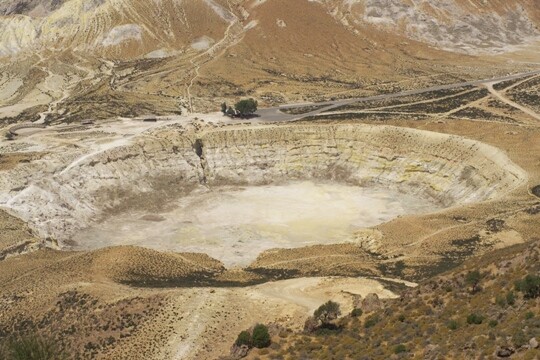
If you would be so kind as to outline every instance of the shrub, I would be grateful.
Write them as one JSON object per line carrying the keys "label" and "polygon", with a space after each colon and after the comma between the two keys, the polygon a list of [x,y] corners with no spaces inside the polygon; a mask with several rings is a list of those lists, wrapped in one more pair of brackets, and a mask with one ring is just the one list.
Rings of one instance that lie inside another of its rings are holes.
{"label": "shrub", "polygon": [[364,327],[367,328],[373,327],[375,325],[379,322],[379,320],[378,316],[374,315],[370,315],[366,320],[364,324]]}
{"label": "shrub", "polygon": [[473,324],[478,325],[483,323],[484,317],[478,314],[474,313],[473,313],[467,316],[467,323],[469,324]]}
{"label": "shrub", "polygon": [[449,320],[447,324],[447,327],[451,330],[457,330],[459,328],[459,324],[458,323],[456,320]]}
{"label": "shrub", "polygon": [[494,326],[495,328],[498,324],[498,321],[493,319],[494,320],[490,320],[488,324],[489,326],[493,328]]}
{"label": "shrub", "polygon": [[269,334],[268,329],[265,325],[261,324],[258,324],[254,327],[252,337],[252,342],[253,346],[259,348],[263,348],[268,347],[271,343],[271,339]]}
{"label": "shrub", "polygon": [[525,319],[528,320],[534,318],[534,313],[530,311],[525,314]]}
{"label": "shrub", "polygon": [[394,349],[394,353],[397,354],[403,353],[407,351],[407,349],[404,344],[401,344],[397,345]]}
{"label": "shrub", "polygon": [[512,337],[512,341],[515,347],[518,348],[519,348],[527,344],[528,342],[528,340],[525,335],[523,331],[519,330],[514,333]]}
{"label": "shrub", "polygon": [[60,360],[66,358],[65,354],[60,351],[53,342],[35,337],[29,337],[25,338],[21,338],[13,341],[8,344],[7,352],[5,357],[8,359],[17,360]]}
{"label": "shrub", "polygon": [[509,291],[506,296],[506,302],[508,305],[513,306],[515,303],[515,296],[513,291]]}
{"label": "shrub", "polygon": [[516,282],[515,286],[516,290],[522,292],[525,298],[532,299],[536,298],[540,296],[540,277],[538,276],[528,274],[525,278],[521,280]]}
{"label": "shrub", "polygon": [[362,316],[363,312],[362,309],[358,308],[354,308],[351,312],[351,316],[354,317],[358,317]]}
{"label": "shrub", "polygon": [[247,331],[243,331],[241,332],[240,332],[236,340],[235,345],[239,346],[246,345],[251,348],[252,344],[251,334]]}
{"label": "shrub", "polygon": [[400,314],[398,318],[398,319],[400,322],[404,322],[405,320],[405,315],[401,314]]}
{"label": "shrub", "polygon": [[507,306],[507,302],[504,296],[502,295],[497,295],[495,300],[497,305],[503,308]]}

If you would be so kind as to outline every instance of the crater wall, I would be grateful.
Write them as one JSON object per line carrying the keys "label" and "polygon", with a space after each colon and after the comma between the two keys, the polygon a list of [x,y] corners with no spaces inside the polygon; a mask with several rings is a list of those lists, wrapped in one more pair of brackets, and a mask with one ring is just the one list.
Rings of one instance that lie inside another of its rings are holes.
{"label": "crater wall", "polygon": [[277,184],[304,179],[341,182],[361,186],[377,185],[429,198],[445,207],[488,200],[501,196],[526,182],[527,174],[497,148],[461,137],[389,126],[349,125],[318,125],[227,126],[219,128],[208,127],[193,131],[177,126],[169,126],[145,132],[130,143],[72,159],[68,164],[45,166],[48,160],[20,165],[1,177],[0,202],[13,213],[25,220],[44,237],[66,240],[75,232],[113,213],[144,208],[154,211],[164,208],[170,200],[177,198],[200,186]]}

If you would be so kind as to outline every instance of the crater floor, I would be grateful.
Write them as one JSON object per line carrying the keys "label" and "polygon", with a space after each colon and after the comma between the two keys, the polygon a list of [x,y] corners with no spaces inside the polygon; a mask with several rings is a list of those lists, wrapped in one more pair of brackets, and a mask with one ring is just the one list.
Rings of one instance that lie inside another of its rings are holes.
{"label": "crater floor", "polygon": [[221,187],[214,189],[200,188],[175,202],[173,210],[167,213],[151,214],[135,211],[113,217],[102,223],[88,228],[74,236],[76,250],[91,250],[96,248],[119,245],[135,245],[176,252],[203,252],[221,261],[227,266],[248,266],[262,251],[274,248],[293,248],[319,244],[337,243],[351,241],[355,230],[380,224],[403,214],[416,214],[436,210],[438,206],[428,199],[378,187],[360,187],[324,182],[302,181],[280,185],[240,187]]}

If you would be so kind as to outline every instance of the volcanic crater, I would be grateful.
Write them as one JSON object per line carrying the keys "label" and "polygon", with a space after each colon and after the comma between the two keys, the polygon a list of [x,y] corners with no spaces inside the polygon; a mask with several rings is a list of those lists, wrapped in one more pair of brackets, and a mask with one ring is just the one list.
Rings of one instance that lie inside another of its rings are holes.
{"label": "volcanic crater", "polygon": [[55,239],[62,248],[86,250],[118,245],[135,245],[176,252],[204,252],[230,266],[247,266],[263,251],[274,248],[291,248],[319,244],[354,242],[355,231],[382,223],[402,215],[434,212],[451,207],[494,199],[516,188],[526,180],[527,174],[497,148],[462,137],[390,126],[305,124],[242,126],[236,125],[191,127],[174,124],[148,130],[130,140],[78,157],[57,154],[55,159],[39,159],[41,168],[22,165],[13,170],[5,187],[13,188],[4,206],[27,222],[44,238]]}

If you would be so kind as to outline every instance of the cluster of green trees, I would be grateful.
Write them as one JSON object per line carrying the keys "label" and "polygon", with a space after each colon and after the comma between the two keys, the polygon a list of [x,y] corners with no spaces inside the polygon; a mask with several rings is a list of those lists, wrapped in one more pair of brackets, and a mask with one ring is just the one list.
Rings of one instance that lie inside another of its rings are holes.
{"label": "cluster of green trees", "polygon": [[241,100],[235,104],[234,108],[228,105],[224,102],[221,106],[221,110],[224,115],[232,117],[249,117],[253,115],[257,111],[258,107],[258,102],[252,98],[248,99]]}
{"label": "cluster of green trees", "polygon": [[313,316],[309,317],[306,321],[304,325],[304,332],[311,333],[321,329],[330,329],[335,328],[335,322],[341,314],[340,305],[337,303],[332,301],[328,301],[315,310]]}
{"label": "cluster of green trees", "polygon": [[252,332],[246,330],[241,332],[238,336],[235,344],[238,346],[246,345],[250,348],[254,347],[257,348],[264,348],[270,346],[271,342],[271,338],[268,329],[268,327],[262,324],[258,324],[253,328]]}

